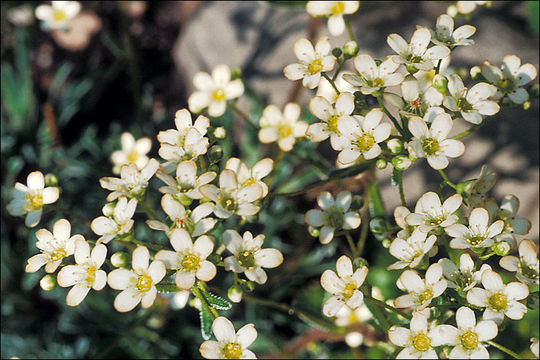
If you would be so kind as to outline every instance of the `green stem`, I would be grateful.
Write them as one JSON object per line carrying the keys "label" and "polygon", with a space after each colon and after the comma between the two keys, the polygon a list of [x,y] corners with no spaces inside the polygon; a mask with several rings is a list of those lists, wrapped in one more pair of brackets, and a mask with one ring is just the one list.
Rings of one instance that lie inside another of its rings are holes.
{"label": "green stem", "polygon": [[492,341],[487,341],[487,343],[501,351],[511,356],[516,359],[523,359],[518,354],[507,348],[503,346]]}
{"label": "green stem", "polygon": [[344,234],[347,240],[352,253],[354,259],[357,255],[357,250],[353,240],[350,234],[348,232]]}
{"label": "green stem", "polygon": [[260,129],[250,120],[248,116],[237,107],[235,103],[230,103],[229,106],[243,121],[247,123],[257,131]]}
{"label": "green stem", "polygon": [[351,41],[355,41],[354,35],[350,23],[347,18],[344,18],[346,27],[349,37]]}
{"label": "green stem", "polygon": [[390,119],[396,128],[402,136],[404,136],[404,132],[397,120],[394,116],[392,116],[385,106],[381,96],[382,95],[378,94],[375,96],[377,100],[379,105],[383,111]]}
{"label": "green stem", "polygon": [[451,138],[452,139],[456,139],[454,140],[460,139],[476,131],[480,128],[480,125],[474,125],[467,130]]}
{"label": "green stem", "polygon": [[343,65],[346,61],[344,58],[343,61],[338,61],[338,65],[332,78],[332,81],[336,81],[336,80]]}
{"label": "green stem", "polygon": [[369,224],[370,218],[367,203],[370,199],[366,198],[366,207],[365,205],[366,210],[364,212],[364,216],[362,219],[362,224],[361,231],[357,247],[356,246],[357,252],[356,256],[361,256],[366,242],[369,228]]}
{"label": "green stem", "polygon": [[438,170],[443,179],[445,183],[454,189],[457,190],[457,186],[453,183],[452,183],[444,172],[443,170]]}
{"label": "green stem", "polygon": [[400,197],[401,205],[405,207],[406,207],[406,201],[404,193],[403,183],[401,171],[399,175],[399,180],[398,185]]}
{"label": "green stem", "polygon": [[336,86],[335,83],[326,73],[322,72],[321,74],[331,85],[334,89],[336,91],[337,95],[340,95],[340,92]]}
{"label": "green stem", "polygon": [[364,294],[364,299],[368,300],[373,303],[379,306],[381,306],[385,308],[410,320],[412,319],[412,315],[402,312],[404,311],[399,310],[392,306],[387,304],[383,301],[376,299],[371,296]]}

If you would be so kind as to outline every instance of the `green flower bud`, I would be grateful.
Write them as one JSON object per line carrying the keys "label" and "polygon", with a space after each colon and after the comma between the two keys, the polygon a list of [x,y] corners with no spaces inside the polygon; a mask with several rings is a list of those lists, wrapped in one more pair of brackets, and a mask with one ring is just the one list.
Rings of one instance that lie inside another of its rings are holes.
{"label": "green flower bud", "polygon": [[443,95],[447,95],[446,94],[448,90],[447,86],[448,84],[448,79],[442,75],[438,74],[434,76],[433,81],[433,86],[437,91]]}
{"label": "green flower bud", "polygon": [[242,74],[242,70],[239,68],[235,68],[231,69],[231,80],[233,80],[241,78]]}
{"label": "green flower bud", "polygon": [[53,276],[49,275],[45,275],[40,281],[40,285],[43,290],[48,291],[53,290],[56,286],[56,280]]}
{"label": "green flower bud", "polygon": [[528,88],[528,92],[531,99],[535,99],[539,97],[540,93],[540,85],[538,84],[534,84]]}
{"label": "green flower bud", "polygon": [[406,66],[406,70],[412,75],[419,71],[418,70],[413,64],[409,64],[407,65]]}
{"label": "green flower bud", "polygon": [[473,80],[477,80],[477,78],[480,74],[481,76],[481,68],[479,66],[475,66],[470,69],[470,75]]}
{"label": "green flower bud", "polygon": [[215,128],[213,134],[216,139],[224,139],[226,136],[226,131],[224,127],[222,126]]}
{"label": "green flower bud", "polygon": [[505,256],[509,253],[510,249],[510,245],[506,242],[497,242],[491,246],[491,249],[496,255],[501,256]]}
{"label": "green flower bud", "polygon": [[531,106],[531,105],[530,101],[525,101],[527,102],[524,102],[522,106],[524,110],[529,110]]}
{"label": "green flower bud", "polygon": [[431,314],[432,318],[439,318],[441,315],[441,311],[436,307],[432,307],[431,310]]}
{"label": "green flower bud", "polygon": [[409,158],[405,156],[399,155],[400,156],[395,156],[392,160],[392,165],[398,170],[403,171],[407,169],[411,166],[412,162]]}
{"label": "green flower bud", "polygon": [[316,237],[318,237],[320,234],[320,230],[316,228],[312,227],[314,226],[310,226],[309,225],[308,230],[311,236]]}
{"label": "green flower bud", "polygon": [[243,292],[251,292],[254,290],[255,286],[255,284],[251,281],[244,280],[242,279],[238,279],[238,284],[241,288]]}
{"label": "green flower bud", "polygon": [[382,244],[384,248],[389,248],[391,245],[392,241],[390,239],[386,238],[384,240],[383,238]]}
{"label": "green flower bud", "polygon": [[235,303],[239,303],[242,300],[243,292],[241,287],[237,285],[232,285],[228,290],[228,297],[231,301]]}
{"label": "green flower bud", "polygon": [[222,158],[223,154],[223,149],[218,145],[213,145],[208,151],[208,157],[211,163],[213,164],[217,162]]}
{"label": "green flower bud", "polygon": [[337,58],[339,58],[341,56],[342,52],[343,51],[339,48],[336,48],[332,49],[332,55],[336,57]]}
{"label": "green flower bud", "polygon": [[467,189],[474,180],[469,180],[464,182],[456,184],[456,190],[458,194],[463,194],[467,192]]}
{"label": "green flower bud", "polygon": [[372,232],[377,234],[381,234],[386,232],[386,220],[380,217],[376,217],[372,219],[371,220],[369,225]]}
{"label": "green flower bud", "polygon": [[120,251],[115,253],[111,256],[111,264],[116,267],[127,267],[128,261],[128,255],[124,252]]}
{"label": "green flower bud", "polygon": [[400,153],[403,149],[403,143],[400,139],[394,138],[389,140],[388,139],[387,146],[388,148],[393,155],[396,155]]}
{"label": "green flower bud", "polygon": [[44,179],[45,185],[46,187],[53,186],[57,186],[58,182],[58,179],[55,174],[49,173],[45,175]]}
{"label": "green flower bud", "polygon": [[357,210],[361,209],[364,205],[365,202],[363,197],[360,195],[354,195],[352,199],[351,206],[351,210]]}
{"label": "green flower bud", "polygon": [[367,260],[361,257],[360,257],[353,259],[353,268],[356,269],[360,268],[364,266],[368,267],[369,264],[368,264]]}
{"label": "green flower bud", "polygon": [[343,51],[345,55],[345,58],[351,58],[357,55],[359,49],[357,43],[354,41],[348,41],[343,47]]}
{"label": "green flower bud", "polygon": [[377,168],[378,169],[382,170],[386,168],[388,163],[385,159],[378,159],[375,164]]}

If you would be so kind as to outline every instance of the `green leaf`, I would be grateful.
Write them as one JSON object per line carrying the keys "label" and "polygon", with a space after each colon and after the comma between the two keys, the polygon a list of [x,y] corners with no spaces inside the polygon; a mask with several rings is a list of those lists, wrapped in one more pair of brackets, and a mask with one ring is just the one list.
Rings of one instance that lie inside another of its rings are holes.
{"label": "green leaf", "polygon": [[156,284],[156,288],[159,293],[168,293],[177,292],[181,290],[175,285],[177,284],[164,283],[162,284]]}
{"label": "green leaf", "polygon": [[210,314],[206,311],[204,306],[202,307],[201,307],[199,315],[200,315],[201,327],[201,333],[204,340],[209,340],[212,334],[212,319]]}
{"label": "green leaf", "polygon": [[540,31],[540,2],[538,1],[528,1],[527,3],[529,27],[536,35],[538,35]]}
{"label": "green leaf", "polygon": [[373,218],[377,217],[386,218],[386,213],[384,203],[378,187],[377,183],[373,181],[370,181],[368,187],[369,202],[369,206],[370,216]]}
{"label": "green leaf", "polygon": [[227,300],[212,293],[203,291],[203,293],[210,306],[218,310],[228,310],[232,307],[232,303]]}

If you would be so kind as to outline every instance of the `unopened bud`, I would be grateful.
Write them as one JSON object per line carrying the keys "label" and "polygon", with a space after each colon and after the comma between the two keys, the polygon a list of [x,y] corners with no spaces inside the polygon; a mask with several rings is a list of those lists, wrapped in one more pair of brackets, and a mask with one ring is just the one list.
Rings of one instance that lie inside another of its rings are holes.
{"label": "unopened bud", "polygon": [[345,337],[345,341],[349,347],[354,348],[356,348],[363,344],[364,338],[363,334],[359,332],[354,331],[356,332],[351,332],[346,335]]}
{"label": "unopened bud", "polygon": [[384,248],[389,248],[391,245],[392,241],[390,239],[386,238],[382,241],[382,244]]}
{"label": "unopened bud", "polygon": [[376,217],[371,220],[369,225],[372,232],[380,234],[385,232],[386,230],[386,222],[383,218],[379,217]]}
{"label": "unopened bud", "polygon": [[470,69],[470,75],[473,80],[477,80],[477,78],[481,73],[481,68],[479,66],[475,66]]}
{"label": "unopened bud", "polygon": [[530,87],[529,86],[528,92],[531,99],[535,99],[539,97],[540,93],[540,86],[539,84],[535,84]]}
{"label": "unopened bud", "polygon": [[233,80],[241,78],[242,74],[242,70],[239,68],[235,68],[231,69],[231,80]]}
{"label": "unopened bud", "polygon": [[437,91],[443,95],[447,95],[446,94],[448,90],[447,86],[448,84],[448,79],[442,75],[438,74],[434,76],[433,81],[433,86]]}
{"label": "unopened bud", "polygon": [[308,230],[311,236],[316,237],[318,237],[320,234],[320,230],[312,226],[309,226]]}
{"label": "unopened bud", "polygon": [[216,139],[224,139],[226,136],[226,131],[224,127],[222,126],[220,126],[215,129],[213,134]]}
{"label": "unopened bud", "polygon": [[454,5],[450,5],[447,9],[447,14],[452,17],[456,17],[458,14],[458,10],[456,6]]}
{"label": "unopened bud", "polygon": [[45,275],[40,281],[40,285],[43,290],[48,291],[53,290],[56,286],[56,280],[53,276],[49,275]]}
{"label": "unopened bud", "polygon": [[254,290],[255,286],[255,284],[251,281],[240,279],[238,282],[243,292],[251,292]]}
{"label": "unopened bud", "polygon": [[343,51],[345,55],[345,58],[351,58],[357,55],[359,49],[357,43],[354,41],[348,41],[343,47]]}
{"label": "unopened bud", "polygon": [[239,303],[242,300],[243,292],[240,286],[236,285],[234,285],[228,289],[228,297],[231,301],[235,303]]}
{"label": "unopened bud", "polygon": [[400,155],[401,156],[397,156],[392,159],[392,165],[398,170],[403,171],[407,169],[411,166],[412,162],[408,157]]}
{"label": "unopened bud", "polygon": [[510,249],[510,245],[506,242],[497,242],[491,246],[491,249],[496,255],[501,256],[505,256],[509,253]]}
{"label": "unopened bud", "polygon": [[368,264],[367,260],[361,257],[359,257],[354,259],[353,264],[355,269],[364,267],[365,265],[367,268]]}
{"label": "unopened bud", "polygon": [[126,267],[127,265],[128,257],[126,253],[121,251],[114,253],[111,257],[111,264],[116,267]]}
{"label": "unopened bud", "polygon": [[386,168],[388,163],[385,159],[378,159],[375,164],[377,168],[378,169],[382,170]]}
{"label": "unopened bud", "polygon": [[223,155],[223,151],[220,145],[213,145],[208,151],[208,157],[210,161],[212,164],[217,162],[221,159]]}
{"label": "unopened bud", "polygon": [[332,49],[332,55],[336,57],[337,58],[339,58],[341,56],[342,52],[343,51],[339,48],[336,48]]}
{"label": "unopened bud", "polygon": [[45,185],[46,187],[53,186],[57,186],[58,182],[58,179],[55,174],[49,173],[45,175],[44,179]]}
{"label": "unopened bud", "polygon": [[393,155],[396,155],[400,153],[403,149],[403,142],[400,140],[396,138],[392,138],[394,139],[390,139],[387,143],[387,146],[390,151]]}
{"label": "unopened bud", "polygon": [[524,110],[529,110],[531,106],[531,105],[530,101],[525,101],[527,102],[524,102],[522,106]]}
{"label": "unopened bud", "polygon": [[351,209],[353,210],[357,210],[361,209],[364,205],[365,202],[363,197],[360,195],[354,195],[352,199],[351,205]]}
{"label": "unopened bud", "polygon": [[108,203],[103,206],[102,211],[105,216],[109,217],[113,216],[116,203],[110,202],[112,203]]}

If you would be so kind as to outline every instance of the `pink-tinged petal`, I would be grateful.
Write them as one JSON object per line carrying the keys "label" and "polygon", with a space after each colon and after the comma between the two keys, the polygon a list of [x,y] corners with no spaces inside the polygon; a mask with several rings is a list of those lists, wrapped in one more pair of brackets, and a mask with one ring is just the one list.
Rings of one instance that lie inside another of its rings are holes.
{"label": "pink-tinged petal", "polygon": [[327,300],[323,306],[323,314],[328,317],[332,317],[336,315],[339,310],[345,305],[345,301],[342,297],[333,296]]}
{"label": "pink-tinged petal", "polygon": [[141,300],[141,293],[134,289],[126,289],[117,295],[114,301],[114,306],[117,311],[122,312],[127,312],[132,310],[138,305]]}

